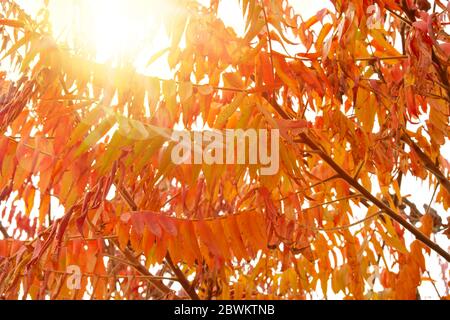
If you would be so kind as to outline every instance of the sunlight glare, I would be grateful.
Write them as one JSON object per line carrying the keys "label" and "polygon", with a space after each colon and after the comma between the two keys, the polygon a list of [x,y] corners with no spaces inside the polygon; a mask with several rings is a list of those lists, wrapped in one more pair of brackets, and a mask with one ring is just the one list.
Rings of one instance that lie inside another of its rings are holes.
{"label": "sunlight glare", "polygon": [[130,62],[137,68],[141,69],[145,64],[140,58],[144,52],[148,59],[150,53],[159,51],[167,46],[169,41],[165,33],[162,22],[166,19],[169,11],[169,6],[164,2],[153,0],[72,0],[70,1],[50,1],[49,8],[55,36],[72,44],[74,48],[87,48],[94,55],[96,60],[101,63],[108,62],[116,63],[121,62]]}
{"label": "sunlight glare", "polygon": [[[91,32],[87,31],[86,37],[94,46],[100,60],[122,57],[125,55],[133,55],[147,43],[151,42],[153,37],[157,32],[158,24],[155,17],[152,13],[156,9],[148,6],[155,1],[134,1],[140,3],[135,4],[128,3],[133,1],[109,0],[98,0],[93,2],[89,8],[89,18],[81,23],[88,24],[92,23]],[[147,16],[146,12],[150,13]]]}

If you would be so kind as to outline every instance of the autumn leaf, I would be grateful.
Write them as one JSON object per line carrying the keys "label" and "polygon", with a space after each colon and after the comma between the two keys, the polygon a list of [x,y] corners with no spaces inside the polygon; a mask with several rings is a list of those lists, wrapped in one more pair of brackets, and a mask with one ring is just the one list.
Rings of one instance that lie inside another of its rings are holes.
{"label": "autumn leaf", "polygon": [[[115,1],[83,7],[58,0],[35,14],[26,1],[1,1],[0,143],[0,299],[122,299],[126,300],[197,299],[415,299],[428,290],[422,283],[431,280],[439,292],[447,281],[435,275],[436,264],[450,259],[445,238],[449,238],[448,211],[450,207],[449,122],[449,76],[448,7],[438,0],[433,7],[428,1],[328,1],[316,13],[307,2],[243,0],[230,10],[228,1],[168,0],[160,3]],[[61,30],[61,17],[69,21],[73,12],[80,12],[80,22]],[[76,289],[69,283],[74,270],[81,275]],[[187,157],[174,161],[178,151]],[[383,20],[374,27],[373,18]]]}

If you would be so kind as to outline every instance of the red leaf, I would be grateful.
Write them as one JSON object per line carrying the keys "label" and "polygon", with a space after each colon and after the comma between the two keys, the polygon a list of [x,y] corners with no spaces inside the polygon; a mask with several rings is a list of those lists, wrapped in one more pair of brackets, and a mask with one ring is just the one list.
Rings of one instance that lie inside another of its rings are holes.
{"label": "red leaf", "polygon": [[174,238],[177,234],[177,229],[174,219],[164,216],[160,215],[158,218],[158,222],[164,230],[165,231],[172,236],[174,236]]}
{"label": "red leaf", "polygon": [[145,217],[145,223],[148,228],[152,234],[154,234],[156,237],[161,238],[162,236],[162,230],[160,225],[157,220],[157,218],[152,215],[154,214],[147,214]]}

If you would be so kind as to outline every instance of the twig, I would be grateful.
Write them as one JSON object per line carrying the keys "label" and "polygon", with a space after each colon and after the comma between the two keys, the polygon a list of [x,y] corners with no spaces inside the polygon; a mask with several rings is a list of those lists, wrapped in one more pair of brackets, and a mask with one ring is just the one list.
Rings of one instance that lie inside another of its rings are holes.
{"label": "twig", "polygon": [[408,20],[392,10],[388,8],[385,9],[390,12],[393,15],[399,19],[406,24],[410,26],[412,25],[411,21]]}
{"label": "twig", "polygon": [[10,237],[5,227],[0,223],[0,231],[3,235],[4,239],[10,239]]}
{"label": "twig", "polygon": [[[182,285],[186,292],[192,300],[198,300],[200,299],[196,292],[191,286],[183,273],[174,265],[168,252],[167,253],[165,258],[172,270],[178,278],[178,282]],[[137,211],[138,207],[126,189],[120,186],[119,191],[120,193],[133,211]],[[127,254],[127,258],[132,261],[136,259],[134,257],[131,253],[131,257],[129,257],[129,253],[125,252]],[[140,269],[144,268],[141,271],[149,273],[140,263],[137,267]],[[116,240],[112,240],[112,241],[118,245]],[[127,248],[124,250],[128,250]]]}
{"label": "twig", "polygon": [[355,198],[363,197],[362,196],[361,194],[351,194],[351,195],[339,198],[325,202],[315,205],[306,208],[302,208],[303,211],[310,210],[320,207],[329,205],[340,201],[347,200]]}
{"label": "twig", "polygon": [[427,209],[426,207],[426,211],[425,215],[427,215],[429,212],[431,208],[432,203],[434,199],[437,189],[439,185],[439,182],[438,182],[435,187],[431,198],[429,202]]}
{"label": "twig", "polygon": [[193,300],[200,300],[200,298],[193,287],[186,278],[184,274],[173,262],[169,253],[167,252],[165,258],[169,266],[175,274],[177,278],[177,280],[181,285],[186,292],[191,298]]}
{"label": "twig", "polygon": [[270,50],[269,55],[271,64],[271,68],[272,76],[273,81],[275,81],[275,68],[273,59],[273,55],[272,40],[270,35],[270,31],[268,21],[267,14],[264,5],[263,1],[261,1],[261,5],[264,17],[266,29],[267,29],[268,40],[269,50]]}
{"label": "twig", "polygon": [[[352,59],[355,61],[370,61],[381,60],[379,61],[388,60],[402,60],[407,59],[410,57],[407,55],[399,55],[395,56],[389,56],[379,57],[375,56],[361,57],[356,57]],[[323,59],[320,57],[316,57],[318,58],[312,57],[306,57],[298,56],[294,57],[285,55],[279,52],[275,51],[277,54],[282,56],[287,59],[290,59],[302,61],[311,61],[313,60],[320,61]]]}
{"label": "twig", "polygon": [[[96,277],[108,279],[113,278],[129,278],[129,277],[141,279],[147,279],[162,280],[179,281],[175,278],[171,277],[156,276],[136,275],[102,275],[91,273],[80,273],[79,275],[83,277]],[[67,275],[71,275],[74,273],[58,270],[48,269],[44,269],[43,272],[48,272],[58,274]],[[21,276],[27,276],[26,274],[22,274]]]}
{"label": "twig", "polygon": [[[391,208],[376,197],[357,181],[354,179],[343,169],[316,143],[305,133],[300,133],[299,136],[303,141],[303,143],[310,147],[313,150],[317,152],[320,157],[325,162],[344,180],[363,195],[364,197],[375,205],[393,219],[414,235],[417,239],[436,252],[448,261],[450,261],[450,254],[434,242],[424,235],[421,231],[416,228],[400,215],[395,212]],[[282,110],[275,100],[269,101],[273,106],[275,110]],[[284,111],[281,116],[289,121],[290,118]],[[450,185],[449,181],[446,182]]]}
{"label": "twig", "polygon": [[401,216],[391,209],[390,207],[374,196],[363,186],[355,180],[345,171],[312,140],[304,133],[301,133],[303,139],[309,147],[320,152],[320,157],[347,182],[375,205],[410,232],[420,241],[443,257],[448,261],[450,261],[450,254],[434,242],[424,235],[421,231],[416,228]]}
{"label": "twig", "polygon": [[132,266],[132,267],[142,275],[146,277],[150,283],[164,295],[168,294],[172,292],[172,290],[166,286],[164,284],[161,280],[154,279],[155,276],[150,273],[136,258],[131,250],[127,248],[122,249],[117,241],[111,238],[111,241],[118,249],[124,256],[128,261],[128,265]]}
{"label": "twig", "polygon": [[401,139],[409,145],[414,151],[418,156],[425,166],[426,169],[434,175],[450,195],[450,180],[445,177],[445,176],[435,164],[420,148],[407,134],[403,134]]}
{"label": "twig", "polygon": [[[383,213],[383,211],[381,210],[364,218],[353,223],[346,225],[334,227],[326,228],[310,228],[311,230],[316,231],[320,231],[331,232],[344,230],[362,223],[366,221],[371,220],[377,217]],[[310,227],[302,226],[303,227],[309,228]]]}
{"label": "twig", "polygon": [[440,300],[442,298],[435,284],[435,282],[432,278],[430,273],[427,269],[426,271],[427,273],[431,283],[432,283],[433,286]]}

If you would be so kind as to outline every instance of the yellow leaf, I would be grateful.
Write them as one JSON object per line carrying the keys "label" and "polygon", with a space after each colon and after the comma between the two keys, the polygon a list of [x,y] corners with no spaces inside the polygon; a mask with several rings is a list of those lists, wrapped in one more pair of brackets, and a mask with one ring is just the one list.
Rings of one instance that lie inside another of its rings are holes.
{"label": "yellow leaf", "polygon": [[215,123],[214,126],[217,129],[221,129],[225,125],[228,120],[234,113],[241,104],[245,97],[245,93],[240,93],[238,94],[237,94],[233,101],[222,109],[218,115]]}
{"label": "yellow leaf", "polygon": [[179,85],[179,90],[180,102],[182,102],[182,103],[189,99],[191,97],[193,93],[193,86],[191,82],[184,82]]}

